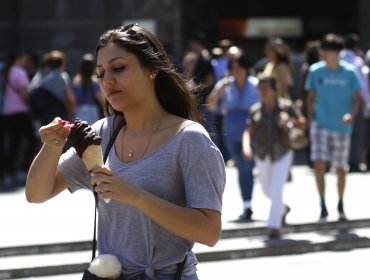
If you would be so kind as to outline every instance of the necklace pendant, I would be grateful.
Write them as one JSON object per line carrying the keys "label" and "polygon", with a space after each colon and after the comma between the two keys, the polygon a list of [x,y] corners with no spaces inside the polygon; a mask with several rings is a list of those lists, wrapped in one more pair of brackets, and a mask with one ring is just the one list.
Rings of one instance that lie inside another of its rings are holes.
{"label": "necklace pendant", "polygon": [[134,157],[133,156],[133,150],[130,150],[128,155],[129,155],[130,158]]}

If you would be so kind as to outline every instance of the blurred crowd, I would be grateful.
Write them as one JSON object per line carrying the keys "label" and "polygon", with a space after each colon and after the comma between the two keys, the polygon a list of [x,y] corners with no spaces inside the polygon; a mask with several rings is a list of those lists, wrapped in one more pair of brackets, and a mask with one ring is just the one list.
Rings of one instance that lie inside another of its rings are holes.
{"label": "blurred crowd", "polygon": [[[226,39],[220,40],[217,46],[209,47],[204,32],[195,32],[188,37],[185,51],[180,60],[173,59],[176,69],[191,78],[197,86],[197,97],[200,111],[204,118],[204,126],[222,153],[226,164],[235,165],[239,173],[239,182],[244,210],[237,221],[248,221],[252,219],[252,194],[254,182],[253,170],[257,161],[257,167],[269,177],[273,176],[272,170],[276,167],[280,177],[275,178],[281,181],[278,193],[273,194],[269,186],[265,186],[266,194],[272,201],[272,205],[278,200],[278,205],[272,207],[271,214],[278,212],[278,219],[285,216],[290,210],[282,201],[282,186],[286,180],[291,180],[290,168],[293,156],[290,152],[281,147],[270,147],[272,134],[255,133],[263,126],[273,128],[277,120],[271,119],[275,111],[284,112],[305,124],[307,135],[309,134],[311,118],[309,105],[307,102],[310,89],[307,85],[307,77],[313,65],[323,60],[322,38],[307,42],[301,61],[295,61],[290,46],[280,37],[267,38],[264,47],[264,57],[250,57],[248,50],[237,45],[232,40]],[[0,151],[1,163],[0,170],[1,188],[24,184],[30,163],[41,144],[36,132],[40,126],[48,124],[57,116],[70,121],[79,118],[87,121],[92,124],[104,115],[104,98],[94,75],[95,59],[93,54],[84,54],[79,61],[78,71],[73,77],[66,70],[67,61],[64,52],[57,50],[45,53],[40,57],[28,52],[9,53],[1,65],[0,124]],[[360,79],[360,112],[354,117],[347,165],[350,172],[368,172],[370,165],[369,155],[370,113],[369,73],[370,51],[366,52],[360,49],[360,38],[355,34],[340,36],[344,43],[338,58],[354,66]],[[274,155],[270,154],[270,162],[264,162],[263,149],[274,149]],[[285,221],[270,217],[274,228],[280,228]],[[307,163],[312,166],[310,145],[302,151],[307,155]],[[244,146],[250,141],[251,150]],[[283,156],[274,158],[280,152]],[[247,131],[248,139],[243,140]],[[266,110],[270,105],[271,113]]]}
{"label": "blurred crowd", "polygon": [[[281,227],[290,208],[282,202],[282,188],[285,179],[291,180],[290,167],[292,163],[292,157],[284,148],[284,142],[278,147],[271,147],[280,141],[279,137],[274,139],[275,132],[263,133],[263,124],[274,131],[274,111],[296,112],[297,121],[302,116],[310,142],[302,151],[306,156],[306,162],[314,169],[322,210],[319,221],[325,220],[328,215],[325,202],[325,189],[324,174],[331,166],[338,175],[338,214],[341,219],[345,219],[343,200],[346,172],[367,172],[370,165],[369,157],[370,109],[369,75],[370,51],[365,52],[360,49],[360,37],[355,34],[331,34],[306,43],[302,62],[296,63],[290,47],[282,38],[274,37],[266,39],[264,50],[264,57],[258,59],[256,63],[250,64],[253,58],[248,56],[248,50],[239,47],[230,40],[220,40],[218,46],[211,50],[207,50],[205,37],[199,33],[189,39],[188,52],[184,55],[182,63],[184,70],[194,76],[194,82],[201,85],[198,98],[200,109],[203,113],[207,129],[223,154],[226,163],[233,162],[239,173],[239,184],[245,210],[236,221],[251,221],[253,212],[251,200],[254,182],[253,169],[257,160],[257,170],[264,175],[261,181],[265,193],[271,200],[270,220],[274,229]],[[267,110],[270,101],[268,92],[274,92],[274,99],[290,101],[293,109],[287,109],[280,100],[271,111]],[[248,127],[255,130],[251,150],[246,150],[243,135]],[[325,129],[316,129],[310,134],[311,127],[318,123],[323,125]],[[266,162],[263,149],[267,150],[270,162]],[[311,151],[311,143],[315,143],[315,151]],[[272,231],[272,236],[279,235],[279,231]],[[282,156],[274,159],[280,151]],[[253,151],[256,156],[247,156]],[[280,121],[281,117],[277,116],[275,120]],[[269,76],[273,81],[266,80]],[[275,133],[279,135],[278,128]]]}
{"label": "blurred crowd", "polygon": [[65,120],[72,121],[76,118],[85,120],[92,124],[103,116],[104,98],[94,75],[95,67],[95,59],[94,55],[87,53],[80,58],[78,71],[72,78],[66,70],[67,62],[64,52],[57,50],[53,50],[44,54],[40,57],[30,52],[13,52],[8,54],[1,66],[0,131],[0,155],[1,159],[0,176],[2,188],[8,189],[17,186],[24,185],[30,164],[41,144],[38,134],[38,127],[49,124],[57,115]]}

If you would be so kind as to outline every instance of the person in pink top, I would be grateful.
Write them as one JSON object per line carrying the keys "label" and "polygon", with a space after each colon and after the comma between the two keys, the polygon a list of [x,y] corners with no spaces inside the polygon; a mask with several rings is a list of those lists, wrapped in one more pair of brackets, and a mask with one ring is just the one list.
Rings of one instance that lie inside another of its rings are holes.
{"label": "person in pink top", "polygon": [[36,143],[35,133],[31,116],[28,105],[28,91],[29,81],[27,73],[25,69],[29,60],[29,56],[25,53],[19,53],[15,54],[9,54],[4,69],[4,78],[3,87],[4,101],[2,113],[4,118],[4,126],[6,138],[4,146],[5,158],[6,166],[4,166],[4,187],[12,187],[18,184],[24,184],[26,179],[27,172],[32,160]]}

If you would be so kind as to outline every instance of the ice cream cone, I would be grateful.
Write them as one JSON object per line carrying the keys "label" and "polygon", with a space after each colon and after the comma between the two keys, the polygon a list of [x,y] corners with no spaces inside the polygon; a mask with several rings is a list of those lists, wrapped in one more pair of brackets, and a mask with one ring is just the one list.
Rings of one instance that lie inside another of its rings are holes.
{"label": "ice cream cone", "polygon": [[95,167],[104,165],[103,158],[102,149],[101,145],[89,145],[85,150],[82,155],[82,159],[84,163],[89,171]]}
{"label": "ice cream cone", "polygon": [[[102,138],[98,135],[96,135],[91,126],[85,121],[79,120],[81,119],[76,119],[71,129],[70,138],[78,156],[81,158],[89,172],[95,167],[104,165],[101,143]],[[111,199],[103,199],[108,203]]]}
{"label": "ice cream cone", "polygon": [[[95,167],[104,165],[101,145],[89,145],[85,150],[82,155],[82,159],[85,165],[89,171]],[[104,199],[105,202],[108,203],[110,202],[110,199]]]}

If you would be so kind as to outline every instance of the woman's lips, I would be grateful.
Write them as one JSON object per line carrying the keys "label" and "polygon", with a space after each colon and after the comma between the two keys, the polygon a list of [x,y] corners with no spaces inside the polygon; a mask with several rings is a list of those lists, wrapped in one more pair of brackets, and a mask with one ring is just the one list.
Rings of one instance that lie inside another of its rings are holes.
{"label": "woman's lips", "polygon": [[109,90],[108,95],[108,97],[111,97],[119,93],[121,91],[117,90]]}

